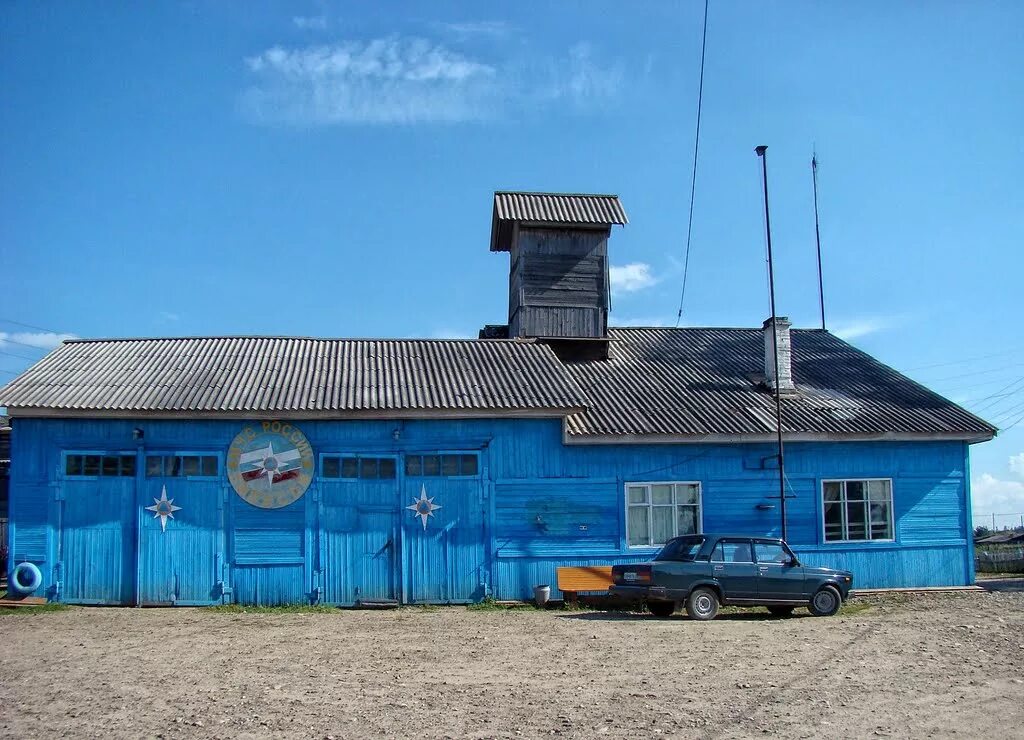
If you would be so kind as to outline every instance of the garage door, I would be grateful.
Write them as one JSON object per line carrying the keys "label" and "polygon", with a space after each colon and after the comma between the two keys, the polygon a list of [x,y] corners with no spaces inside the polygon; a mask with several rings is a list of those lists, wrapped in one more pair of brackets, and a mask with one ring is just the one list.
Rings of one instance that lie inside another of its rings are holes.
{"label": "garage door", "polygon": [[139,539],[139,602],[144,605],[204,605],[220,601],[223,546],[223,514],[226,491],[219,475],[221,462],[218,456],[209,454],[165,454],[149,453],[147,457]]}
{"label": "garage door", "polygon": [[402,538],[405,590],[411,603],[467,603],[481,600],[486,593],[488,569],[485,550],[485,523],[484,490],[480,473],[479,456],[475,453],[445,453],[406,456],[402,504]]}
{"label": "garage door", "polygon": [[129,604],[133,602],[135,567],[135,469],[136,457],[134,453],[116,454],[67,453],[64,457],[64,476],[60,498],[61,521],[59,541],[60,579],[62,583],[61,599],[70,603],[87,604]]}
{"label": "garage door", "polygon": [[324,455],[321,459],[319,525],[320,560],[323,586],[322,601],[335,604],[360,604],[397,601],[397,512],[398,506],[397,457],[387,456]]}

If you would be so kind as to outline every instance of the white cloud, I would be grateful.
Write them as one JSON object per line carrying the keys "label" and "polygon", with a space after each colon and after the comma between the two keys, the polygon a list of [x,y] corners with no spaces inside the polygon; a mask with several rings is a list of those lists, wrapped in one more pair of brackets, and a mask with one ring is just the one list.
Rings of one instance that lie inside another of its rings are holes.
{"label": "white cloud", "polygon": [[[986,519],[985,515],[998,514],[1008,514],[1024,511],[1024,482],[1011,480],[1000,479],[988,473],[984,473],[972,479],[972,509],[974,513],[977,525],[986,525],[991,526],[991,519]],[[998,515],[996,519],[996,526],[1002,526]],[[1019,514],[1015,521],[1011,523],[1019,523]]]}
{"label": "white cloud", "polygon": [[478,336],[478,332],[468,332],[464,330],[443,327],[432,332],[431,339],[476,339]]}
{"label": "white cloud", "polygon": [[894,328],[900,324],[896,319],[882,317],[873,317],[834,322],[830,329],[831,333],[844,340],[851,340]]}
{"label": "white cloud", "polygon": [[460,38],[481,37],[504,37],[512,33],[515,28],[503,21],[471,21],[467,22],[440,23],[435,26]]}
{"label": "white cloud", "polygon": [[159,316],[162,320],[166,321],[175,322],[180,320],[180,315],[176,313],[168,311],[160,311]]}
{"label": "white cloud", "polygon": [[623,82],[624,71],[618,66],[605,67],[595,61],[593,47],[588,43],[578,43],[569,50],[566,84],[569,94],[578,101],[587,101],[611,98],[617,94]]}
{"label": "white cloud", "polygon": [[1008,463],[1011,471],[1024,479],[1024,452],[1023,452],[1016,455],[1010,456]]}
{"label": "white cloud", "polygon": [[21,346],[26,345],[36,348],[49,350],[55,348],[65,340],[76,339],[76,335],[68,333],[38,332],[22,332],[14,333],[0,332],[0,347],[10,344]]}
{"label": "white cloud", "polygon": [[243,95],[243,108],[258,122],[305,126],[350,123],[410,123],[436,121],[449,122],[483,118],[488,112],[488,104],[493,92],[494,68],[426,40],[389,37],[366,42],[354,41],[295,49],[274,47],[246,60],[246,64],[259,81]]}
{"label": "white cloud", "polygon": [[612,289],[616,291],[629,292],[636,292],[650,287],[656,284],[657,280],[651,273],[651,266],[645,263],[631,263],[623,266],[611,266],[609,270]]}
{"label": "white cloud", "polygon": [[611,326],[618,327],[665,327],[674,325],[674,321],[670,321],[667,317],[638,317],[622,318],[614,317],[609,322]]}
{"label": "white cloud", "polygon": [[292,22],[295,27],[302,30],[326,30],[328,23],[326,16],[296,16],[292,18]]}
{"label": "white cloud", "polygon": [[[394,35],[369,41],[355,40],[297,48],[273,47],[244,61],[255,80],[239,99],[244,113],[257,123],[314,126],[342,124],[400,124],[481,120],[522,111],[534,111],[541,105],[567,101],[580,109],[604,102],[618,95],[624,75],[620,67],[600,64],[590,44],[576,44],[561,60],[536,54],[498,62],[485,61],[439,43],[421,38]],[[497,32],[498,26],[454,24],[463,33]]]}

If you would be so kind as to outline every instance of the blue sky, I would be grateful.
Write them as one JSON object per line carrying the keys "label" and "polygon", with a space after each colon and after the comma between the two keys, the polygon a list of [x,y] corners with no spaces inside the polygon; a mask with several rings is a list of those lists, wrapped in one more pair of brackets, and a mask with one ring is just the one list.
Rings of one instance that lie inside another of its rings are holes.
{"label": "blue sky", "polygon": [[[248,333],[341,336],[466,336],[505,317],[507,256],[488,253],[491,192],[496,189],[618,192],[632,221],[612,237],[614,323],[673,325],[678,307],[692,159],[703,3],[629,4],[587,1],[487,7],[478,3],[302,3],[182,2],[144,5],[7,2],[0,11],[0,162],[0,265],[4,295],[0,319],[0,381],[9,380],[64,333],[85,337]],[[759,166],[752,147],[767,144],[779,310],[804,327],[818,321],[809,159],[814,146],[820,161],[820,197],[829,328],[1009,430],[993,442],[973,448],[976,512],[1024,513],[1024,330],[1021,325],[1024,140],[1024,5],[1013,2],[905,4],[711,2],[700,155],[684,324],[756,326],[768,315]]]}

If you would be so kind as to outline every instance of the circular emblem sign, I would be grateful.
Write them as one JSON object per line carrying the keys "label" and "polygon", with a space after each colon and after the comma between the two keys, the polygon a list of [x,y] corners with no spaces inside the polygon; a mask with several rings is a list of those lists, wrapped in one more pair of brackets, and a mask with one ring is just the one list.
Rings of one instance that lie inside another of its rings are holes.
{"label": "circular emblem sign", "polygon": [[265,421],[261,423],[244,427],[234,439],[229,449],[227,459],[228,478],[240,497],[254,506],[270,509],[287,506],[302,497],[311,482],[314,465],[313,451],[304,434],[293,425],[277,421]]}

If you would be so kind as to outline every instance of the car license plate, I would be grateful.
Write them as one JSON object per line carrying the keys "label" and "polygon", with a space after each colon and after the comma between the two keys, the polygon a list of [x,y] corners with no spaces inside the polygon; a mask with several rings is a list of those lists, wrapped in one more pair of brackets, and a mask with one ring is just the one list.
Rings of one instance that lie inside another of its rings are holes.
{"label": "car license plate", "polygon": [[623,577],[624,581],[637,581],[637,572],[624,572]]}

